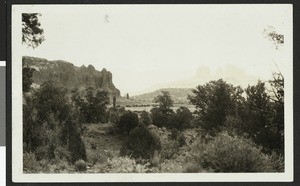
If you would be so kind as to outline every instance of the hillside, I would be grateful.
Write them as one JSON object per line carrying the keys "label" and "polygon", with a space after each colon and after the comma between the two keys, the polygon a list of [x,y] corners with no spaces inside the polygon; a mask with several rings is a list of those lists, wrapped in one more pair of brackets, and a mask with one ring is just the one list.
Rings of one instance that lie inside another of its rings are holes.
{"label": "hillside", "polygon": [[188,94],[192,94],[192,88],[164,88],[162,89],[156,90],[156,91],[139,95],[131,97],[132,100],[141,101],[151,103],[149,102],[153,102],[154,98],[155,97],[161,94],[161,91],[165,91],[169,92],[171,96],[174,101],[174,103],[188,103],[188,102],[187,98]]}
{"label": "hillside", "polygon": [[55,81],[68,88],[72,88],[75,87],[79,88],[93,87],[93,88],[107,91],[111,95],[120,96],[120,92],[114,85],[112,81],[112,73],[108,71],[104,68],[100,71],[96,70],[92,65],[78,67],[73,65],[72,63],[60,60],[51,61],[41,58],[32,57],[24,56],[22,59],[22,65],[28,67],[36,69],[33,74],[33,84],[39,85],[46,81],[51,80]]}

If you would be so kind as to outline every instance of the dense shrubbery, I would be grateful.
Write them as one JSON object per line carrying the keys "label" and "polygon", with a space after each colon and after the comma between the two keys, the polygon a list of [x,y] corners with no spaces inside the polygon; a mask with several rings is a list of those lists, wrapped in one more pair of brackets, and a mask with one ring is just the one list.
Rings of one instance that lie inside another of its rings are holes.
{"label": "dense shrubbery", "polygon": [[206,169],[211,169],[215,172],[260,172],[271,171],[269,168],[270,162],[262,153],[260,148],[255,145],[251,140],[236,136],[231,136],[226,132],[221,132],[212,139],[207,142],[198,141],[193,148],[194,152],[193,153],[195,160],[199,165]]}
{"label": "dense shrubbery", "polygon": [[139,125],[139,119],[137,114],[130,111],[126,111],[125,114],[123,114],[120,118],[118,123],[117,126],[120,130],[122,132],[126,132],[128,135],[130,131]]}
{"label": "dense shrubbery", "polygon": [[264,152],[270,153],[273,151],[282,154],[284,153],[284,99],[283,75],[274,73],[273,80],[269,81],[271,88],[268,92],[264,82],[258,81],[257,85],[249,86],[245,89],[246,97],[245,99],[242,95],[243,91],[240,87],[235,87],[227,83],[221,79],[217,81],[211,81],[203,85],[199,85],[193,91],[194,95],[189,95],[190,102],[195,105],[197,109],[195,113],[197,116],[197,121],[199,126],[208,132],[213,135],[217,134],[220,130],[226,130],[230,133],[245,136],[250,136],[255,143],[262,146]]}
{"label": "dense shrubbery", "polygon": [[86,157],[84,144],[81,139],[81,127],[77,113],[72,107],[67,96],[67,90],[53,82],[49,81],[42,84],[38,90],[32,92],[31,95],[24,95],[23,113],[24,111],[23,119],[24,133],[24,152],[30,152],[34,153],[38,161],[45,159],[63,159],[70,162],[74,162],[79,159],[85,159]]}
{"label": "dense shrubbery", "polygon": [[159,139],[154,133],[150,132],[148,128],[142,125],[141,125],[131,130],[121,149],[121,155],[126,156],[130,156],[134,158],[138,158],[149,159],[152,157],[155,150],[160,151],[161,149],[161,144]]}

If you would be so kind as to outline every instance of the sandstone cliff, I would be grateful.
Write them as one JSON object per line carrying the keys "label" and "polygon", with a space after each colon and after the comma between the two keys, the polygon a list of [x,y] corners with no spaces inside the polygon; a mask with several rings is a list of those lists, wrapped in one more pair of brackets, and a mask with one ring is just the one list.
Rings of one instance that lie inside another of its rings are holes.
{"label": "sandstone cliff", "polygon": [[46,81],[51,80],[55,81],[68,88],[72,88],[76,87],[80,89],[89,87],[93,87],[93,88],[107,91],[111,95],[120,96],[120,92],[114,85],[112,81],[112,73],[108,71],[104,68],[100,71],[96,70],[92,65],[78,67],[73,65],[72,63],[60,60],[51,61],[41,58],[32,57],[24,56],[22,59],[22,65],[30,67],[35,69],[33,76],[33,83],[39,85]]}

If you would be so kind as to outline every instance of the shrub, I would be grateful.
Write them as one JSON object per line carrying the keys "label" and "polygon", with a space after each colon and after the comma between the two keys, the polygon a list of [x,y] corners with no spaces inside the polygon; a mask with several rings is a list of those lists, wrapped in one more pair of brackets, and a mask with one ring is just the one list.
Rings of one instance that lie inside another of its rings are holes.
{"label": "shrub", "polygon": [[161,155],[163,159],[170,159],[178,152],[179,148],[179,146],[180,146],[178,141],[172,140],[163,140],[162,145],[162,150]]}
{"label": "shrub", "polygon": [[117,124],[119,123],[120,119],[120,118],[125,112],[125,107],[121,107],[119,106],[115,108],[110,108],[108,111],[109,119],[110,123]]}
{"label": "shrub", "polygon": [[128,135],[130,131],[137,126],[138,126],[139,122],[138,116],[137,114],[130,111],[127,111],[125,114],[120,117],[120,120],[118,124],[118,128],[122,131],[127,133]]}
{"label": "shrub", "polygon": [[66,160],[70,161],[71,159],[70,151],[68,151],[68,148],[64,146],[57,146],[54,151],[54,153],[55,157],[62,160],[62,159],[66,159]]}
{"label": "shrub", "polygon": [[74,165],[75,165],[75,170],[81,172],[86,171],[87,166],[86,168],[86,162],[84,160],[80,159],[81,160],[76,161]]}
{"label": "shrub", "polygon": [[178,142],[180,146],[182,146],[186,144],[186,140],[185,142],[186,139],[183,133],[184,132],[179,131],[176,129],[172,129],[170,138],[173,140],[179,141]]}
{"label": "shrub", "polygon": [[257,147],[251,140],[236,136],[231,136],[226,132],[221,132],[214,138],[206,143],[198,142],[193,148],[194,152],[193,155],[197,163],[206,169],[212,169],[216,172],[258,172],[267,171],[266,167],[264,167],[265,162],[261,152],[261,149]]}
{"label": "shrub", "polygon": [[111,173],[145,173],[150,171],[150,168],[148,168],[150,164],[148,163],[144,165],[136,163],[136,161],[126,156],[124,157],[113,158],[113,159],[108,161],[109,171]]}
{"label": "shrub", "polygon": [[265,160],[265,165],[268,169],[268,172],[284,172],[284,165],[285,161],[284,160],[284,156],[280,155],[273,151],[271,154],[267,154],[264,156]]}
{"label": "shrub", "polygon": [[159,127],[162,127],[167,125],[168,121],[168,116],[162,112],[161,112],[159,108],[153,108],[149,111],[151,112],[151,118],[154,126],[155,125]]}
{"label": "shrub", "polygon": [[202,168],[201,165],[190,165],[186,167],[185,168],[183,172],[189,173],[193,173],[208,172]]}
{"label": "shrub", "polygon": [[151,120],[150,114],[146,111],[142,111],[140,117],[140,123],[146,126],[149,126],[150,125],[152,121]]}
{"label": "shrub", "polygon": [[38,172],[40,168],[39,163],[37,162],[35,154],[31,152],[27,153],[27,152],[23,154],[23,171],[31,173],[29,172]]}
{"label": "shrub", "polygon": [[156,150],[160,151],[161,149],[161,144],[159,138],[153,133],[149,131],[149,129],[142,125],[140,125],[134,129],[130,132],[128,137],[123,144],[120,152],[122,156],[130,155],[134,158],[137,158],[150,159],[150,158],[154,152],[154,150]]}

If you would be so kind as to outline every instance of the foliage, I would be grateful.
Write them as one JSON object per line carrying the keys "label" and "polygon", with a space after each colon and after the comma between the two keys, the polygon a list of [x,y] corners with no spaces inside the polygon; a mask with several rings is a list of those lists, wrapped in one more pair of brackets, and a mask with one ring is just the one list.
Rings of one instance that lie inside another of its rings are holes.
{"label": "foliage", "polygon": [[194,151],[193,155],[197,163],[206,169],[212,169],[216,172],[260,172],[267,171],[265,160],[260,149],[250,140],[242,137],[236,136],[231,136],[226,132],[222,132],[217,135],[211,140],[205,143],[205,142],[198,141],[196,145],[193,148]]}
{"label": "foliage", "polygon": [[23,156],[23,170],[27,172],[38,172],[39,168],[39,165],[36,159],[36,157],[34,153],[30,152],[28,153],[24,153]]}
{"label": "foliage", "polygon": [[227,83],[221,79],[215,81],[211,81],[204,85],[200,85],[196,87],[197,88],[191,91],[195,94],[193,95],[189,95],[188,98],[191,103],[195,105],[197,110],[196,113],[199,118],[200,122],[200,126],[210,132],[214,132],[219,131],[221,126],[223,126],[227,115],[239,115],[239,111],[244,98],[240,95],[242,95],[243,91],[240,86],[236,87],[232,85]]}
{"label": "foliage", "polygon": [[246,89],[246,93],[247,99],[245,103],[245,114],[244,119],[245,123],[244,127],[244,131],[246,131],[254,141],[256,143],[264,147],[264,152],[270,152],[273,150],[283,153],[284,149],[283,133],[284,127],[284,120],[283,113],[284,115],[283,105],[280,101],[276,102],[271,102],[270,97],[266,90],[265,83],[259,81],[256,86],[250,86]]}
{"label": "foliage", "polygon": [[107,105],[109,104],[109,100],[108,93],[105,91],[96,91],[96,94],[94,88],[90,87],[86,89],[86,92],[84,101],[80,101],[79,103],[81,108],[80,110],[82,111],[87,123],[95,123],[102,122],[102,123],[106,122],[107,119],[106,114]]}
{"label": "foliage", "polygon": [[67,90],[61,87],[52,81],[49,81],[42,84],[39,90],[34,91],[31,96],[24,96],[23,114],[24,136],[24,152],[34,152],[38,160],[45,159],[65,159],[74,163],[78,159],[85,159],[85,148],[80,136],[81,127],[78,119],[78,115],[71,105],[67,96]]}
{"label": "foliage", "polygon": [[179,146],[182,146],[186,144],[185,140],[185,136],[184,136],[183,132],[179,131],[175,128],[174,127],[171,131],[171,133],[170,137],[172,140],[176,140],[179,144]]}
{"label": "foliage", "polygon": [[142,125],[140,125],[130,131],[128,138],[125,140],[123,144],[120,152],[122,156],[130,156],[134,158],[138,158],[149,159],[151,158],[155,150],[160,151],[161,149],[161,143],[159,139],[154,133],[150,132],[148,128]]}
{"label": "foliage", "polygon": [[285,168],[284,167],[284,156],[277,153],[273,151],[272,153],[268,154],[267,154],[264,156],[266,164],[266,166],[268,166],[269,173],[270,172],[284,172]]}
{"label": "foliage", "polygon": [[86,171],[87,168],[86,163],[84,160],[80,159],[81,160],[76,161],[74,165],[75,165],[75,170],[79,172],[83,172]]}
{"label": "foliage", "polygon": [[39,16],[41,16],[41,14],[35,13],[22,13],[22,41],[23,45],[24,43],[30,47],[34,48],[41,44],[44,40],[44,36],[43,35],[44,31],[41,27],[41,23],[39,21]]}
{"label": "foliage", "polygon": [[159,107],[158,107],[159,109],[162,113],[167,115],[169,113],[173,111],[171,108],[173,105],[173,101],[171,97],[169,92],[165,91],[161,91],[162,93],[162,95],[159,95],[154,98],[154,102],[157,103],[159,103]]}
{"label": "foliage", "polygon": [[150,115],[147,111],[142,111],[140,115],[140,123],[146,126],[148,126],[152,123]]}
{"label": "foliage", "polygon": [[180,145],[178,141],[169,139],[167,140],[162,140],[162,148],[161,155],[162,159],[171,159],[177,152],[178,154],[178,152]]}
{"label": "foliage", "polygon": [[122,107],[118,106],[114,108],[109,108],[108,111],[109,119],[110,123],[114,124],[118,124],[120,120],[120,118],[125,112],[125,107]]}
{"label": "foliage", "polygon": [[150,111],[151,115],[151,119],[154,125],[155,125],[159,127],[167,126],[168,122],[168,115],[167,115],[162,112],[161,111],[159,108],[152,108]]}
{"label": "foliage", "polygon": [[122,157],[114,158],[110,160],[108,160],[109,172],[110,173],[145,173],[150,171],[151,170],[149,167],[150,164],[148,163],[144,165],[143,164],[139,164],[134,160],[136,159],[131,159],[130,157],[124,156],[126,157]]}
{"label": "foliage", "polygon": [[272,89],[271,92],[272,92],[274,96],[269,97],[273,102],[272,107],[274,114],[272,120],[272,124],[273,124],[271,129],[273,133],[276,142],[278,143],[272,148],[282,154],[284,154],[284,78],[282,74],[280,73],[274,73],[273,75],[273,79],[269,81]]}
{"label": "foliage", "polygon": [[123,114],[120,118],[118,125],[118,128],[123,132],[127,132],[125,133],[129,134],[129,132],[133,129],[138,126],[139,122],[139,119],[137,114],[133,112],[129,111],[126,111],[125,114]]}
{"label": "foliage", "polygon": [[32,84],[33,82],[32,77],[35,70],[31,68],[27,67],[23,67],[22,75],[23,81],[23,93],[25,92],[29,92]]}
{"label": "foliage", "polygon": [[167,127],[173,129],[182,130],[190,127],[192,122],[193,117],[192,114],[188,108],[184,107],[180,107],[180,108],[176,110],[176,113],[171,114],[168,116]]}

